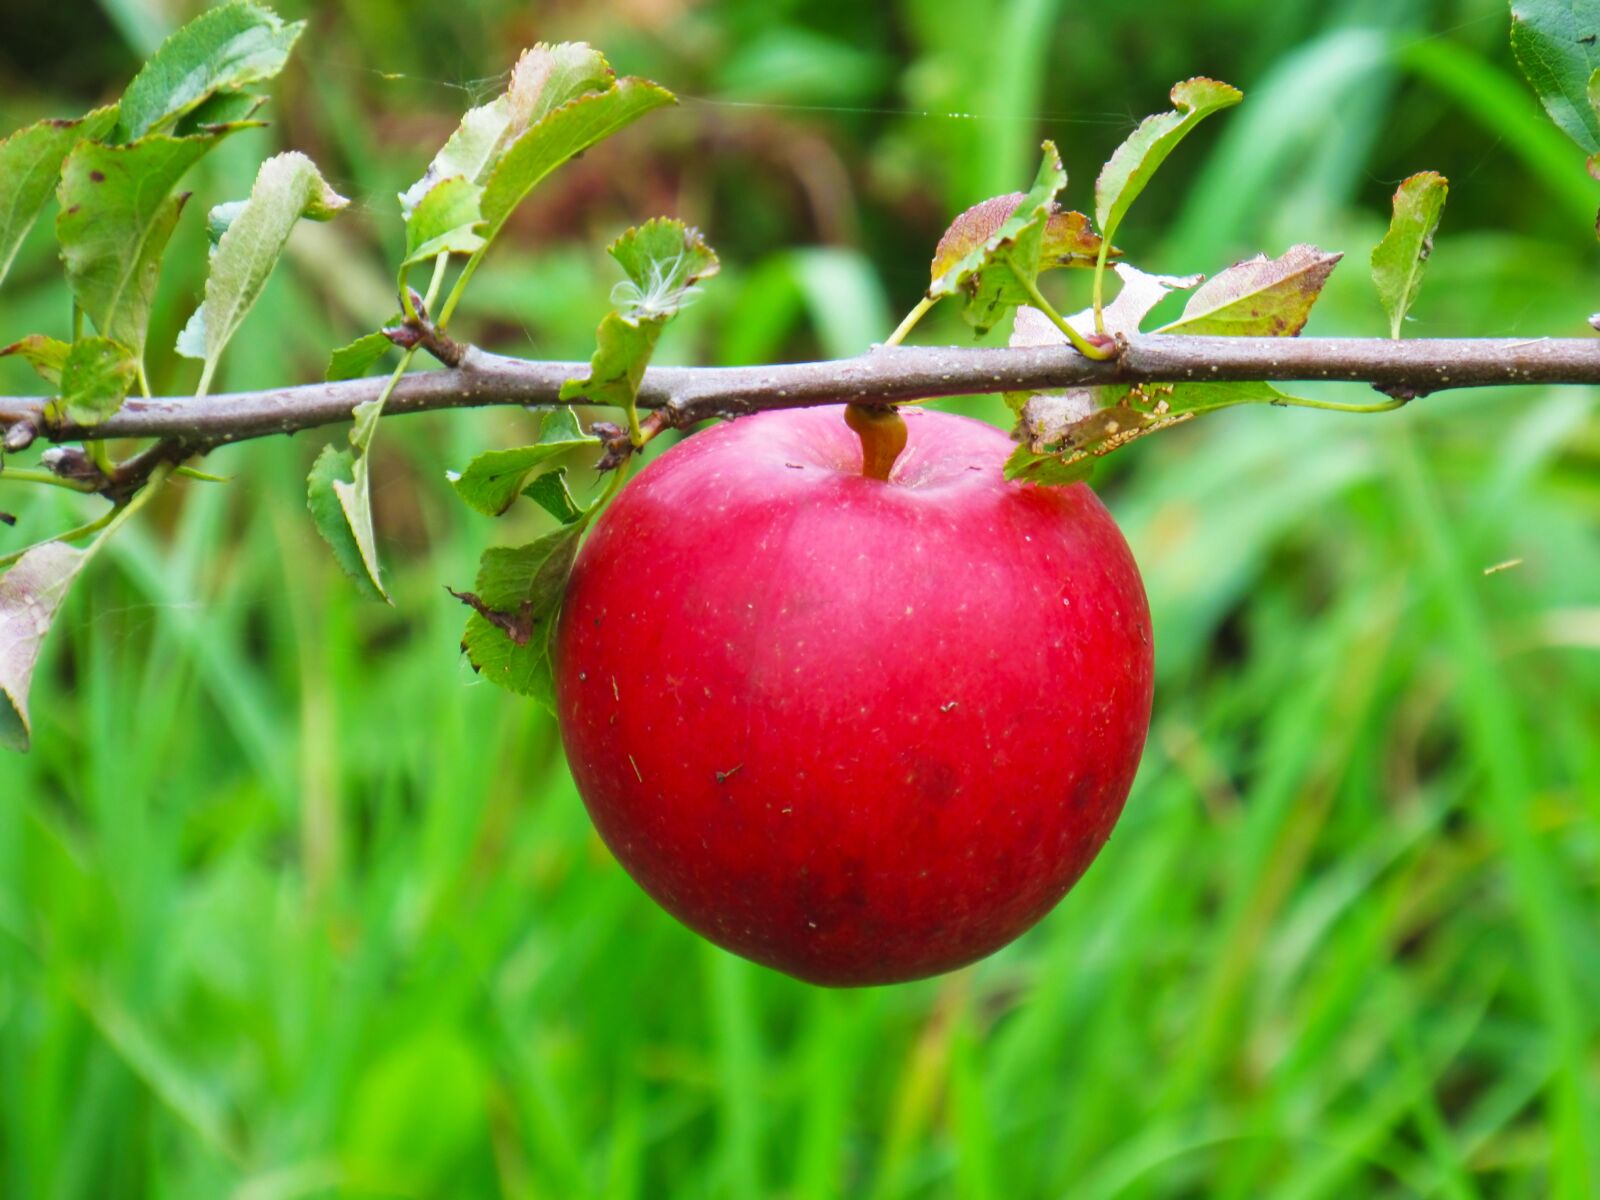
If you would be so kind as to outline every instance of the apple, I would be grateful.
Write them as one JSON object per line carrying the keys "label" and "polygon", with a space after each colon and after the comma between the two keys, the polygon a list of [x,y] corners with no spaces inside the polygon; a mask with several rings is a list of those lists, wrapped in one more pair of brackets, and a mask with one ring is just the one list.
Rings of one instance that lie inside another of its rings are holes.
{"label": "apple", "polygon": [[991,953],[1033,925],[1074,885],[1106,840],[1129,792],[1149,723],[1153,648],[1147,604],[1135,561],[1113,520],[1088,486],[1043,487],[1003,479],[1011,440],[994,426],[934,411],[906,411],[900,453],[836,406],[746,416],[690,437],[647,466],[604,513],[576,559],[555,639],[557,708],[571,770],[601,838],[642,888],[682,922],[727,950],[822,985],[885,984],[945,972]]}

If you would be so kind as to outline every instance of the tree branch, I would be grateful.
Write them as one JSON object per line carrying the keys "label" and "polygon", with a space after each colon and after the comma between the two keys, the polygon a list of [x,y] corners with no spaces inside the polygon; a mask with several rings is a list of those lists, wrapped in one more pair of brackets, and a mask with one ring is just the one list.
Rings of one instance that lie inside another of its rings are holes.
{"label": "tree branch", "polygon": [[[1600,338],[1435,339],[1250,338],[1144,335],[1131,339],[1116,359],[1100,362],[1085,359],[1069,346],[1025,348],[894,347],[836,361],[730,368],[650,367],[637,396],[641,407],[661,410],[661,423],[682,426],[714,416],[841,402],[880,404],[943,396],[1120,383],[1206,381],[1348,381],[1368,384],[1391,395],[1420,395],[1452,388],[1516,384],[1600,384]],[[24,442],[28,429],[54,442],[112,438],[161,438],[199,450],[272,434],[286,434],[348,420],[355,405],[376,398],[385,380],[374,378],[190,398],[131,398],[108,420],[92,426],[47,423],[40,398],[0,398],[0,429]],[[528,362],[467,347],[458,366],[406,375],[387,401],[387,414],[502,405],[555,405],[563,382],[588,374],[588,363]]]}

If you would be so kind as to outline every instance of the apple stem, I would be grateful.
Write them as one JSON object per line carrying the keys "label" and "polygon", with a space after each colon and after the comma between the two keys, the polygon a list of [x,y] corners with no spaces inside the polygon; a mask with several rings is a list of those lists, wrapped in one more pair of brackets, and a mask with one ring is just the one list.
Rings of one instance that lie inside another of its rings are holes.
{"label": "apple stem", "polygon": [[863,474],[867,477],[887,482],[896,461],[906,445],[908,433],[904,419],[895,408],[848,404],[845,411],[845,421],[861,440],[863,455]]}

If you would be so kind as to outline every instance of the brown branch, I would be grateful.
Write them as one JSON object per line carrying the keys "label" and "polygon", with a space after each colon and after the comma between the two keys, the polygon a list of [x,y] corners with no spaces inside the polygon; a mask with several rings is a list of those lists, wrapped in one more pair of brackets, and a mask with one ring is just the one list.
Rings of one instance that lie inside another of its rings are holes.
{"label": "brown branch", "polygon": [[[680,426],[713,416],[832,403],[880,404],[943,396],[1117,383],[1205,381],[1348,381],[1368,384],[1391,395],[1420,395],[1449,388],[1529,384],[1600,384],[1600,338],[1424,339],[1247,338],[1146,335],[1132,339],[1117,359],[1094,363],[1067,347],[997,349],[944,347],[878,349],[850,359],[799,364],[720,368],[652,367],[646,373],[638,396],[641,407],[661,410],[663,423]],[[40,436],[56,442],[96,438],[165,438],[196,449],[343,422],[357,404],[376,398],[385,381],[373,378],[189,398],[130,399],[109,419],[95,426],[49,425],[40,398],[0,398],[0,430],[38,429]],[[404,376],[386,404],[387,414],[502,405],[555,405],[563,382],[588,374],[588,363],[527,362],[466,347],[457,366]]]}

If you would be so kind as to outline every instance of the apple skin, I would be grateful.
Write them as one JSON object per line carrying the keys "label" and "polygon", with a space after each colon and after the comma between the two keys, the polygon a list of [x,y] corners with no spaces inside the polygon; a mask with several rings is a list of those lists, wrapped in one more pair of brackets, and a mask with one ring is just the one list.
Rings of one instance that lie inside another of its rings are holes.
{"label": "apple skin", "polygon": [[557,633],[557,708],[571,770],[601,838],[643,889],[689,927],[731,951],[817,985],[890,984],[948,971],[989,954],[1035,924],[1070,889],[1100,850],[1125,803],[1145,739],[1152,701],[1152,644],[1147,603],[1134,559],[1113,520],[1088,486],[1041,487],[1002,478],[1012,442],[994,426],[942,413],[908,410],[909,440],[887,483],[861,475],[862,447],[837,406],[755,414],[692,436],[651,463],[605,511],[576,560]]}

